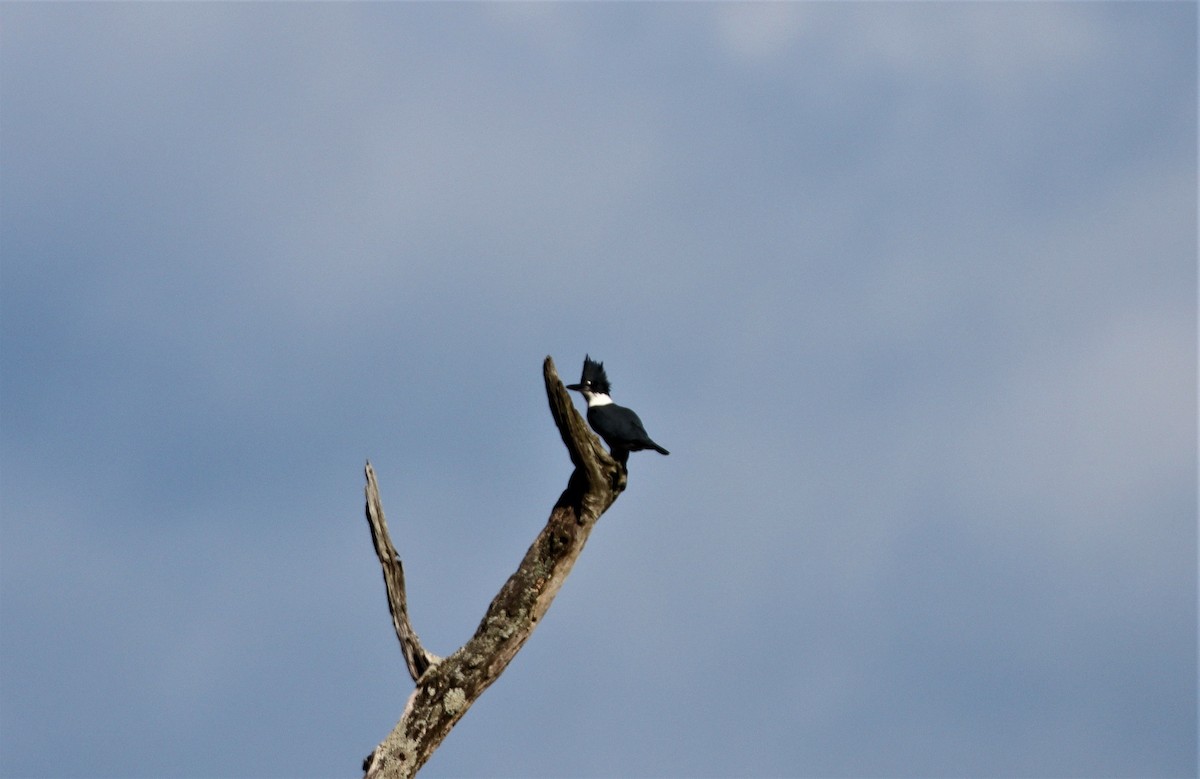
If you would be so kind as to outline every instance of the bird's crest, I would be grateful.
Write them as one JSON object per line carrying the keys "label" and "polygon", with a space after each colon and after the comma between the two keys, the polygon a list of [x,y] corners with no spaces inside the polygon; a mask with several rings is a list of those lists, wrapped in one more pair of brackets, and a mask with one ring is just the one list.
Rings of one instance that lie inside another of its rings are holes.
{"label": "bird's crest", "polygon": [[602,362],[590,360],[590,356],[585,356],[580,383],[581,386],[597,393],[610,394],[611,388]]}

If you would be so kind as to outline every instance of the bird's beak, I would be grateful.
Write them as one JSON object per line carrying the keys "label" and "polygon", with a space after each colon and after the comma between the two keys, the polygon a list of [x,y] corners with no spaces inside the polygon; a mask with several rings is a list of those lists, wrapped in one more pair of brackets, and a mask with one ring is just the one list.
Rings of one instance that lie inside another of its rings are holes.
{"label": "bird's beak", "polygon": [[570,385],[566,385],[566,389],[571,390],[578,391],[582,391],[584,385],[580,384],[574,384]]}

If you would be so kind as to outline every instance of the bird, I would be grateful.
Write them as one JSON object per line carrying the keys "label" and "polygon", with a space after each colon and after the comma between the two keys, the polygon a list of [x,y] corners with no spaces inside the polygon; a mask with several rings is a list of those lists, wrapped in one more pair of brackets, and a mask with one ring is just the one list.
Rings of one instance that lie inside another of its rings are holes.
{"label": "bird", "polygon": [[650,438],[637,414],[630,409],[614,403],[611,397],[611,387],[602,362],[594,361],[587,354],[584,361],[581,379],[578,384],[567,385],[567,389],[579,392],[587,401],[587,419],[591,427],[607,444],[614,459],[624,466],[631,451],[654,450],[665,456],[670,452]]}

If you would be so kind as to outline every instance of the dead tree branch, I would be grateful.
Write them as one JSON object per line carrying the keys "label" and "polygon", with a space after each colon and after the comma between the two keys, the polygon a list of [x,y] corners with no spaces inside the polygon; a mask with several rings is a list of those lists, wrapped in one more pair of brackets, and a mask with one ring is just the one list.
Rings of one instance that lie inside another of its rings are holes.
{"label": "dead tree branch", "polygon": [[551,357],[544,360],[543,373],[551,414],[575,467],[547,522],[526,553],[516,572],[509,577],[489,606],[473,637],[447,658],[439,658],[423,649],[409,621],[402,565],[388,533],[372,467],[367,463],[366,514],[385,580],[393,623],[410,673],[416,685],[395,728],[362,764],[367,779],[396,779],[411,777],[423,766],[463,714],[500,675],[527,640],[563,584],[597,520],[612,505],[625,485],[625,469],[612,459],[578,413],[559,378]]}
{"label": "dead tree branch", "polygon": [[374,471],[368,461],[365,467],[366,484],[366,512],[377,555],[382,568],[392,620],[410,674],[415,681],[434,663],[441,659],[424,649],[410,623],[407,607],[403,566],[398,554],[391,541],[384,514]]}

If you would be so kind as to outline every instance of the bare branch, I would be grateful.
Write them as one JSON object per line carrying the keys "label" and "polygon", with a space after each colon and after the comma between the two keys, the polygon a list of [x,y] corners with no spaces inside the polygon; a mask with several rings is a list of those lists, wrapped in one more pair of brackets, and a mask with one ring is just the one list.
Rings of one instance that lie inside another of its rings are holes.
{"label": "bare branch", "polygon": [[415,681],[434,663],[441,659],[423,648],[417,635],[411,625],[407,609],[405,583],[402,563],[390,537],[373,468],[368,461],[365,466],[366,486],[366,513],[378,559],[381,565],[393,624],[411,677]]}
{"label": "bare branch", "polygon": [[[550,357],[546,358],[543,372],[550,409],[575,468],[547,521],[520,563],[492,601],[472,638],[452,655],[440,660],[422,650],[408,622],[400,561],[389,541],[372,469],[367,465],[368,514],[388,589],[394,624],[416,685],[399,722],[385,740],[363,761],[367,779],[411,777],[421,768],[474,701],[498,678],[541,620],[571,570],[597,520],[616,500],[624,483],[624,469],[610,457],[574,407]],[[376,534],[376,523],[383,533]]]}

